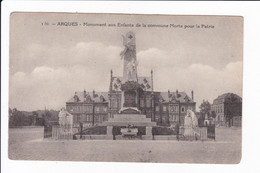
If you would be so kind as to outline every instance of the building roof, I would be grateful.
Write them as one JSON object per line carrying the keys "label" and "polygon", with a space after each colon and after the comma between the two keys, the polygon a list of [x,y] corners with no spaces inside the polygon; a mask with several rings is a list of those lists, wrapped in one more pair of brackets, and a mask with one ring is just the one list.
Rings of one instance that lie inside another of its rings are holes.
{"label": "building roof", "polygon": [[[138,82],[142,87],[144,90],[148,91],[152,91],[152,87],[151,78],[149,77],[138,77]],[[121,86],[123,79],[123,77],[112,77],[112,90],[115,91],[121,91]]]}
{"label": "building roof", "polygon": [[223,94],[217,97],[213,102],[213,104],[228,103],[242,103],[242,98],[239,96],[233,93],[227,93]]}
{"label": "building roof", "polygon": [[188,96],[186,92],[178,92],[178,96],[177,97],[177,92],[161,92],[160,95],[161,95],[164,102],[171,102],[175,103],[174,102],[186,103],[190,102],[188,103],[194,103],[194,101]]}
{"label": "building roof", "polygon": [[108,92],[94,92],[96,91],[90,92],[83,91],[81,92],[75,92],[74,96],[66,102],[93,102],[91,101],[98,102],[107,102],[108,100]]}
{"label": "building roof", "polygon": [[[92,91],[94,92],[87,92],[83,91],[81,92],[75,92],[74,96],[70,98],[67,102],[67,103],[72,102],[91,102],[93,101],[97,103],[108,102],[108,92],[98,92]],[[178,92],[178,97],[176,93],[177,92],[160,92],[160,96],[162,100],[162,102],[171,102],[173,103],[179,101],[177,102],[184,103],[194,103],[194,101],[184,92]],[[83,93],[85,92],[85,94]]]}

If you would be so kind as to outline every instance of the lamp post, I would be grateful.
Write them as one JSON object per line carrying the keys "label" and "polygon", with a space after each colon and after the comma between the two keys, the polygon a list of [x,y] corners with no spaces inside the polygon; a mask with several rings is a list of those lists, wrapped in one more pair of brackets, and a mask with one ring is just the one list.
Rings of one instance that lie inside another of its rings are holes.
{"label": "lamp post", "polygon": [[179,127],[181,123],[181,121],[180,118],[181,120],[180,110],[181,112],[180,107],[180,102],[178,100],[178,108],[179,120]]}

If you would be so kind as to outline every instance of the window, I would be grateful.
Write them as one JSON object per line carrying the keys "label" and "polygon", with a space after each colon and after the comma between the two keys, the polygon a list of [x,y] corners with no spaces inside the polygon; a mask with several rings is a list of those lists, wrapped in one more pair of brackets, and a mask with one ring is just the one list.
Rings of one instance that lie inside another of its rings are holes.
{"label": "window", "polygon": [[100,107],[98,106],[95,107],[95,112],[100,112]]}
{"label": "window", "polygon": [[99,106],[99,111],[102,112],[103,112],[103,106]]}
{"label": "window", "polygon": [[173,115],[170,114],[169,116],[169,120],[172,121],[173,119]]}
{"label": "window", "polygon": [[86,108],[86,112],[91,113],[93,108],[91,105],[88,105]]}
{"label": "window", "polygon": [[151,99],[147,99],[146,102],[146,107],[151,107]]}
{"label": "window", "polygon": [[111,102],[111,107],[113,108],[117,108],[117,100],[116,99],[112,99]]}
{"label": "window", "polygon": [[105,105],[103,111],[106,112],[107,112],[107,107]]}
{"label": "window", "polygon": [[91,121],[91,116],[89,115],[87,115],[87,121]]}
{"label": "window", "polygon": [[178,111],[178,106],[174,106],[173,105],[169,106],[169,108],[170,112],[177,113]]}
{"label": "window", "polygon": [[155,109],[158,113],[159,111],[159,106],[156,106]]}
{"label": "window", "polygon": [[181,111],[182,113],[185,112],[185,107],[181,107]]}
{"label": "window", "polygon": [[176,115],[172,115],[172,120],[175,121],[176,121]]}
{"label": "window", "polygon": [[82,114],[80,120],[81,118],[81,122],[86,122],[86,115],[84,114]]}
{"label": "window", "polygon": [[163,111],[166,112],[167,111],[167,107],[165,106],[163,106]]}
{"label": "window", "polygon": [[174,121],[179,121],[178,116],[176,115],[174,115]]}
{"label": "window", "polygon": [[140,107],[144,107],[144,100],[142,98],[140,101]]}

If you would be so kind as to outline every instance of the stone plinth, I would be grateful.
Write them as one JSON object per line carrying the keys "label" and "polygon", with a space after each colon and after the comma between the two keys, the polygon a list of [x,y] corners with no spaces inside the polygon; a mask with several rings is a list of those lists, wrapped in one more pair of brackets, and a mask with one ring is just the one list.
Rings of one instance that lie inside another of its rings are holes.
{"label": "stone plinth", "polygon": [[148,126],[146,128],[146,135],[152,136],[152,127]]}
{"label": "stone plinth", "polygon": [[153,140],[153,136],[149,135],[150,136],[146,135],[143,135],[142,138],[144,140]]}
{"label": "stone plinth", "polygon": [[107,135],[106,139],[109,139],[113,140],[113,136],[112,129],[113,131],[113,126],[107,126],[107,133],[106,137]]}
{"label": "stone plinth", "polygon": [[150,126],[146,126],[146,135],[142,136],[142,139],[147,140],[153,140],[152,129],[152,127]]}
{"label": "stone plinth", "polygon": [[146,118],[146,115],[140,114],[116,114],[115,113],[114,118],[109,118],[108,121],[103,123],[104,125],[109,126],[126,126],[130,125],[137,126],[144,126],[149,127],[156,126],[156,122],[151,122],[151,120],[150,118]]}
{"label": "stone plinth", "polygon": [[[153,139],[152,132],[152,127],[155,126],[156,126],[156,122],[152,122],[150,118],[146,118],[146,115],[140,114],[115,114],[113,118],[109,118],[108,121],[103,123],[103,125],[107,126],[107,136],[111,136],[112,134],[113,126],[126,126],[131,125],[139,127],[141,126],[145,126],[146,128],[146,135],[144,135],[143,134],[142,139],[148,140],[152,140]],[[107,139],[114,139],[109,137],[108,137]]]}

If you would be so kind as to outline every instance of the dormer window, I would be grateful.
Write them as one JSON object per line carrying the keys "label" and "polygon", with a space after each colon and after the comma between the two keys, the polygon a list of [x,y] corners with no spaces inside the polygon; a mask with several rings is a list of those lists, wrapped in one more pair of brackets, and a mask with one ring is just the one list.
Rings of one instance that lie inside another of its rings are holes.
{"label": "dormer window", "polygon": [[100,102],[104,102],[105,100],[103,96],[101,94],[100,98]]}
{"label": "dormer window", "polygon": [[91,100],[91,98],[88,94],[85,98],[85,102],[89,103]]}
{"label": "dormer window", "polygon": [[74,102],[79,102],[79,99],[77,95],[75,95],[74,98]]}

